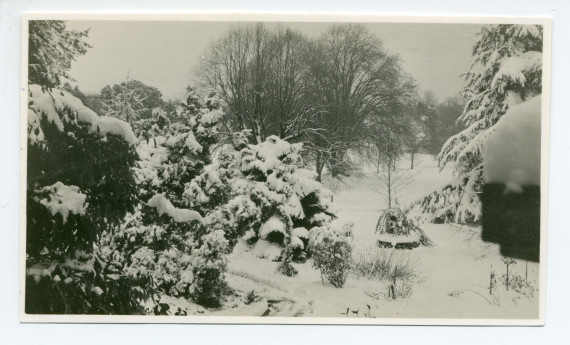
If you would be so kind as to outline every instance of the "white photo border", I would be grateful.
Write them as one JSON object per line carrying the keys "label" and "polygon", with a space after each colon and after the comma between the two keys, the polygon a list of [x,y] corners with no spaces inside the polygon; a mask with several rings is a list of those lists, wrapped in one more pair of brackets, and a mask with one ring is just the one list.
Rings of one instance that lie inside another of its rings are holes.
{"label": "white photo border", "polygon": [[[403,325],[426,326],[436,325],[453,326],[543,326],[545,321],[546,285],[546,269],[548,169],[550,106],[551,96],[552,18],[545,16],[512,16],[424,15],[386,15],[322,14],[303,14],[285,13],[281,14],[239,13],[154,13],[71,13],[36,12],[22,14],[21,106],[20,153],[20,322],[27,323],[114,323],[199,324],[278,324],[307,325]],[[25,314],[26,234],[26,209],[27,155],[28,49],[28,24],[30,20],[83,20],[118,21],[185,21],[284,22],[353,22],[386,23],[491,24],[535,24],[543,26],[543,53],[541,129],[541,182],[539,290],[539,314],[537,319],[472,319],[450,318],[396,318],[350,319],[338,317],[255,317],[233,316],[185,316],[79,315]]]}

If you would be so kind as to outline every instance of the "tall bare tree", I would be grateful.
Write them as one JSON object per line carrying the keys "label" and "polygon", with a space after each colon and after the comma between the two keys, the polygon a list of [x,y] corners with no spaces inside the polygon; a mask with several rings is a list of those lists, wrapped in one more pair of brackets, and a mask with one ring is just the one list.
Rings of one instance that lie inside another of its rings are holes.
{"label": "tall bare tree", "polygon": [[380,41],[360,25],[338,25],[333,27],[315,42],[310,55],[311,70],[310,79],[311,95],[314,103],[321,111],[316,117],[318,131],[311,136],[310,147],[314,153],[317,176],[321,178],[323,169],[326,165],[333,175],[346,175],[352,166],[348,155],[349,149],[356,147],[367,138],[366,129],[368,119],[393,96],[392,86],[401,78],[397,57],[389,54],[383,49]]}
{"label": "tall bare tree", "polygon": [[269,135],[276,135],[288,140],[301,136],[308,125],[313,108],[306,102],[305,82],[308,68],[306,56],[309,43],[301,34],[288,28],[280,27],[270,29],[260,23],[255,25],[236,26],[220,39],[212,44],[198,71],[198,77],[203,84],[216,90],[220,97],[228,106],[231,119],[235,121],[234,126],[237,130],[251,129],[255,143],[262,141]]}
{"label": "tall bare tree", "polygon": [[297,139],[315,126],[311,118],[319,111],[314,104],[310,104],[307,92],[307,85],[309,66],[307,60],[310,49],[310,43],[305,37],[289,28],[279,27],[272,33],[272,50],[274,54],[270,67],[270,79],[268,85],[268,100],[270,104],[270,117],[266,123],[268,131],[279,136],[285,140]]}

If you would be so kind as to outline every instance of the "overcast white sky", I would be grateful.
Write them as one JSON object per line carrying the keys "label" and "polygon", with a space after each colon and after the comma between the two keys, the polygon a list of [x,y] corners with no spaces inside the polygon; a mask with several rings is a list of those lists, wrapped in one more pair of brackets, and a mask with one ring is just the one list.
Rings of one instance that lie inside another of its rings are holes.
{"label": "overcast white sky", "polygon": [[[90,92],[99,92],[105,85],[117,83],[125,80],[128,73],[133,78],[160,89],[165,99],[179,98],[183,96],[185,88],[192,80],[194,69],[210,43],[224,34],[233,23],[227,22],[119,21],[68,21],[68,28],[78,30],[90,29],[88,42],[93,46],[85,55],[78,58],[74,63],[70,72],[82,90]],[[480,25],[462,24],[367,23],[367,28],[384,42],[384,47],[389,51],[400,55],[404,70],[413,76],[422,91],[431,90],[440,99],[457,94],[462,86],[461,74],[469,69],[471,48],[475,34],[480,30]],[[330,27],[331,23],[289,23],[290,26],[310,35],[319,35]]]}

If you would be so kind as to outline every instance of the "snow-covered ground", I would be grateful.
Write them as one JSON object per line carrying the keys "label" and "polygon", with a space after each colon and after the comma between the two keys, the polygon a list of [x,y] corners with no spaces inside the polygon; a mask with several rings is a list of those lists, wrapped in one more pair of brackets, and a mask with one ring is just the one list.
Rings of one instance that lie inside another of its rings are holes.
{"label": "snow-covered ground", "polygon": [[[489,293],[490,271],[494,270],[498,279],[505,273],[505,265],[501,260],[498,246],[482,242],[479,236],[480,229],[463,227],[451,224],[426,224],[422,228],[435,245],[431,247],[420,247],[410,251],[400,250],[402,255],[408,255],[416,275],[407,283],[412,289],[410,296],[393,300],[387,296],[389,281],[349,276],[344,288],[336,288],[326,281],[322,283],[319,272],[311,267],[311,262],[294,265],[300,271],[296,277],[286,277],[276,271],[277,263],[258,258],[242,241],[237,245],[228,262],[228,283],[237,293],[224,310],[212,311],[199,310],[204,315],[270,316],[368,317],[385,318],[506,318],[510,319],[527,318],[533,319],[538,318],[538,289],[532,297],[506,290],[504,284],[497,283],[492,297]],[[376,236],[374,232],[380,211],[386,207],[378,177],[372,169],[359,178],[350,178],[335,186],[334,202],[340,219],[354,222],[354,247],[357,252],[392,251],[375,246]],[[433,157],[420,154],[416,159],[416,166],[409,184],[398,193],[399,203],[404,204],[427,194],[452,178],[449,168],[440,172]],[[518,262],[510,267],[511,277],[513,272],[533,282],[534,287],[538,288],[538,264]],[[402,168],[410,163],[403,161]]]}
{"label": "snow-covered ground", "polygon": [[[335,191],[334,202],[339,218],[348,221],[353,221],[355,228],[355,242],[368,244],[376,242],[377,236],[375,230],[381,211],[387,207],[387,203],[381,178],[376,174],[375,167],[365,167],[364,177],[353,177],[347,178],[340,182],[325,181],[325,185],[329,184]],[[432,192],[453,178],[451,168],[447,167],[440,172],[435,159],[431,155],[419,154],[414,159],[415,167],[407,173],[409,180],[396,195],[396,199],[399,204],[405,205]],[[403,159],[398,166],[399,169],[409,169],[410,165],[409,159]]]}

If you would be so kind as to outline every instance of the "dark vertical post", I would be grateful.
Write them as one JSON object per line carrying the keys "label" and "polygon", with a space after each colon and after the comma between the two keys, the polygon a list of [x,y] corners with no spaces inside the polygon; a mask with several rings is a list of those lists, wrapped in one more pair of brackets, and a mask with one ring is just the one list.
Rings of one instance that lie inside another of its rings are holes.
{"label": "dark vertical post", "polygon": [[506,288],[508,292],[509,289],[509,264],[507,261],[506,266]]}
{"label": "dark vertical post", "polygon": [[490,277],[490,283],[489,287],[490,295],[492,295],[493,281],[493,275],[494,277],[493,270],[492,266],[491,264]]}

